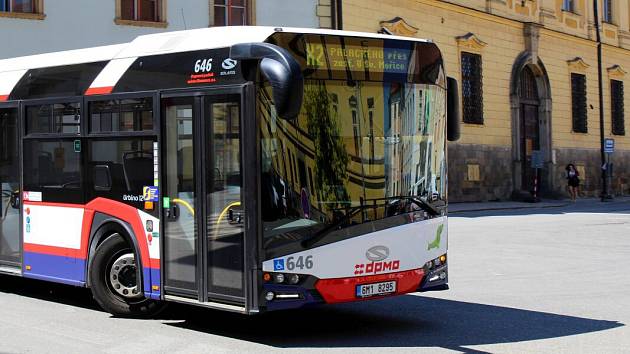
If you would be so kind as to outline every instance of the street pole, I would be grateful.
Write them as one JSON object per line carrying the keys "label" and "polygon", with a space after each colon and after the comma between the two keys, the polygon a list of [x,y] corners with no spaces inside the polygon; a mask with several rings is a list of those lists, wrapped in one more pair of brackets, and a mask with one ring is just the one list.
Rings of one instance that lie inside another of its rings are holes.
{"label": "street pole", "polygon": [[601,200],[604,201],[608,198],[608,185],[607,181],[608,167],[606,162],[604,124],[604,110],[603,87],[602,60],[602,45],[600,29],[599,8],[598,0],[593,0],[594,8],[594,16],[597,44],[598,66],[599,98],[600,147],[602,176],[602,185]]}

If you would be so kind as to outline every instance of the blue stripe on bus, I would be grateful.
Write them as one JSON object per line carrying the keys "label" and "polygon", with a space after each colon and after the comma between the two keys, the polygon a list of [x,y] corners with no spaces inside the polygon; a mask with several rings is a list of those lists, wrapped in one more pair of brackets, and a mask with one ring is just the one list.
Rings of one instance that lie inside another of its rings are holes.
{"label": "blue stripe on bus", "polygon": [[[24,268],[23,273],[24,277],[78,286],[85,286],[86,282],[85,268],[86,264],[84,260],[61,256],[30,252],[24,252]],[[143,268],[144,284],[144,293],[149,298],[159,300],[161,295],[160,274],[160,269]],[[153,285],[158,286],[158,290],[152,290]],[[30,266],[31,270],[26,270],[26,266]]]}
{"label": "blue stripe on bus", "polygon": [[[77,259],[72,257],[68,257],[29,252],[24,252],[23,259],[24,268],[23,273],[24,277],[37,279],[79,286],[85,286],[85,261],[81,259]],[[30,270],[26,270],[26,266],[30,266]]]}
{"label": "blue stripe on bus", "polygon": [[[146,297],[157,300],[160,300],[160,293],[161,289],[160,278],[160,269],[148,268],[143,268],[144,288],[144,293]],[[159,290],[152,290],[152,285],[158,286]]]}

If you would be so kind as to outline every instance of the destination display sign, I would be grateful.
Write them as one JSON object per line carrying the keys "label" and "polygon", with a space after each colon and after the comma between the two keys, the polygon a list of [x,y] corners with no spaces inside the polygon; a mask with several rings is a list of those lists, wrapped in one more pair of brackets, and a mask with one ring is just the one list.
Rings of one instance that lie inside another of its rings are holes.
{"label": "destination display sign", "polygon": [[433,43],[383,39],[348,37],[313,34],[302,34],[276,33],[272,38],[272,43],[282,46],[290,50],[296,59],[301,62],[306,78],[315,79],[328,79],[370,81],[388,81],[438,84],[443,81],[442,58],[440,52]]}

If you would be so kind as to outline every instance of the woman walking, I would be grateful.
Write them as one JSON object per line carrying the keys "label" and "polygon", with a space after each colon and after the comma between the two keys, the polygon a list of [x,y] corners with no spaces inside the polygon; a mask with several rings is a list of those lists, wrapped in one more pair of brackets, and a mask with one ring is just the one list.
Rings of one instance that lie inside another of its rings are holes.
{"label": "woman walking", "polygon": [[572,202],[575,202],[578,195],[580,179],[579,181],[579,173],[573,164],[568,164],[566,168],[566,176],[568,184],[568,187]]}

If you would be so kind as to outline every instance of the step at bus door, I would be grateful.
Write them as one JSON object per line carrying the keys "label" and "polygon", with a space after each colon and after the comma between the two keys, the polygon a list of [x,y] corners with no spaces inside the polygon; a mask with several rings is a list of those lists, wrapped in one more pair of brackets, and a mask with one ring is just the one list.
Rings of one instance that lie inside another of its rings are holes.
{"label": "step at bus door", "polygon": [[167,299],[223,305],[244,311],[246,301],[245,258],[246,260],[244,222],[242,158],[241,150],[242,94],[242,87],[162,96],[163,138],[163,180],[164,256],[164,291]]}

